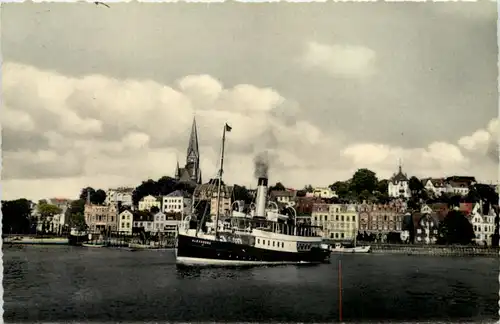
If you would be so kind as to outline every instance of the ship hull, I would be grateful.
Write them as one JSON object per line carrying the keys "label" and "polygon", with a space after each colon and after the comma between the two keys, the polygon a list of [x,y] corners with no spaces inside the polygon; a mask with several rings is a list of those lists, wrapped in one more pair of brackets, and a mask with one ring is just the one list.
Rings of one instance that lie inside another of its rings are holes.
{"label": "ship hull", "polygon": [[191,236],[179,234],[177,238],[176,259],[178,264],[187,265],[222,265],[236,266],[239,265],[271,265],[294,264],[315,264],[322,263],[328,260],[330,252],[326,250],[318,248],[313,248],[309,251],[303,252],[295,252],[279,251],[257,248],[250,245],[195,238]]}

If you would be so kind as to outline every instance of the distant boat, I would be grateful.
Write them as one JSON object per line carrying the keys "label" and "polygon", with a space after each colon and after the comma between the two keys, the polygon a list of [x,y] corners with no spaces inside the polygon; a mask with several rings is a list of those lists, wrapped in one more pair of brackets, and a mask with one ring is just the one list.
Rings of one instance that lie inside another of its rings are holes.
{"label": "distant boat", "polygon": [[336,243],[335,246],[330,249],[331,252],[342,253],[369,253],[371,250],[371,246],[357,246],[356,230],[355,229],[353,234],[354,238],[352,246],[344,246],[340,243]]}
{"label": "distant boat", "polygon": [[105,247],[105,244],[101,243],[82,243],[83,248],[84,247],[95,248],[100,248]]}
{"label": "distant boat", "polygon": [[361,246],[345,247],[340,244],[341,243],[336,243],[334,247],[330,248],[331,252],[344,253],[369,253],[371,249],[371,246]]}
{"label": "distant boat", "polygon": [[15,236],[13,237],[8,237],[3,239],[3,243],[14,244],[39,245],[65,245],[69,244],[69,239],[67,238],[49,237],[41,238],[26,236]]}

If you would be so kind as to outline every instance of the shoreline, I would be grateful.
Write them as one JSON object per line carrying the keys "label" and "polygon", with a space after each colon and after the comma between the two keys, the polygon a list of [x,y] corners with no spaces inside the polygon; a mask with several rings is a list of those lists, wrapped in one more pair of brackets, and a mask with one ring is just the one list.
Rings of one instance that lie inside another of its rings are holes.
{"label": "shoreline", "polygon": [[371,246],[371,252],[375,254],[392,254],[415,255],[445,256],[458,256],[463,257],[467,256],[498,257],[500,254],[500,248],[468,246],[448,246],[426,245],[403,245],[375,244]]}

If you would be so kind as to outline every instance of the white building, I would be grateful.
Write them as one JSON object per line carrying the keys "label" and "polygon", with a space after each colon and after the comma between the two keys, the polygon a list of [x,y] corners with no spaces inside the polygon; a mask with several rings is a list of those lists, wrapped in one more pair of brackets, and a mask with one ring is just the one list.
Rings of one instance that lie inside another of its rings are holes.
{"label": "white building", "polygon": [[181,190],[177,190],[167,195],[162,197],[162,206],[161,211],[164,213],[180,213],[183,219],[185,215],[191,214],[192,206],[192,199],[189,194]]}
{"label": "white building", "polygon": [[347,240],[354,240],[355,235],[358,233],[359,224],[358,213],[356,209],[356,205],[350,204],[314,204],[313,207],[311,217],[311,224],[315,226],[320,226],[322,229],[322,235],[324,239]]}
{"label": "white building", "polygon": [[153,226],[153,231],[155,232],[166,233],[171,233],[176,231],[178,225],[180,224],[181,220],[177,220],[172,217],[168,217],[167,215],[162,212],[159,212],[154,215]]}
{"label": "white building", "polygon": [[446,183],[444,178],[427,178],[422,180],[423,185],[425,189],[428,192],[437,197],[441,196],[442,194],[447,192],[447,188]]}
{"label": "white building", "polygon": [[125,210],[119,214],[119,216],[118,231],[123,234],[128,235],[132,235],[133,216],[132,212],[128,210]]}
{"label": "white building", "polygon": [[139,201],[138,208],[139,211],[150,211],[152,207],[157,207],[159,211],[160,209],[161,211],[161,199],[153,196],[149,195],[144,197]]}
{"label": "white building", "polygon": [[338,196],[335,191],[331,190],[330,188],[326,188],[318,187],[313,190],[313,197],[326,198],[324,199],[338,198]]}
{"label": "white building", "polygon": [[475,235],[475,241],[480,244],[484,244],[491,245],[492,241],[491,240],[494,233],[495,227],[494,218],[495,220],[495,214],[494,209],[490,206],[488,214],[484,215],[482,208],[482,202],[475,204],[471,214],[471,221]]}
{"label": "white building", "polygon": [[106,199],[105,203],[108,205],[113,204],[117,205],[116,204],[120,202],[122,206],[129,206],[131,207],[133,203],[132,200],[132,196],[134,189],[135,188],[131,188],[121,187],[119,188],[111,188],[107,190],[106,195]]}
{"label": "white building", "polygon": [[153,216],[149,213],[134,213],[133,216],[133,225],[131,225],[135,228],[143,228],[145,232],[153,232],[154,230],[154,220]]}
{"label": "white building", "polygon": [[281,203],[288,206],[292,206],[292,208],[295,204],[295,200],[296,192],[287,190],[284,191],[274,190],[270,192],[270,196],[272,200],[274,200],[279,203]]}
{"label": "white building", "polygon": [[468,194],[470,185],[475,185],[476,181],[475,177],[463,176],[452,176],[446,178],[446,187],[447,191],[449,194],[460,195],[464,196]]}
{"label": "white building", "polygon": [[389,180],[388,187],[388,193],[389,197],[398,198],[398,197],[409,198],[411,197],[411,194],[409,186],[409,180],[406,174],[403,173],[401,165],[400,164],[398,173],[393,175],[393,177]]}

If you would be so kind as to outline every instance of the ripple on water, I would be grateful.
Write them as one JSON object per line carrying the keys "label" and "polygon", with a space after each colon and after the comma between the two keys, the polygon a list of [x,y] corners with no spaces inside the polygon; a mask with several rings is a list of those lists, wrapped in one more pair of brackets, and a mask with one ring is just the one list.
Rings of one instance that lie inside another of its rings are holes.
{"label": "ripple on water", "polygon": [[[342,272],[343,312],[345,320],[362,321],[390,319],[395,320],[436,320],[471,319],[478,321],[497,317],[498,283],[498,265],[479,259],[442,258],[399,256],[336,256],[330,264],[308,267],[293,266],[238,268],[196,268],[176,267],[173,251],[143,253],[103,249],[95,250],[64,247],[29,248],[4,250],[5,317],[7,321],[68,321],[72,320],[117,321],[241,321],[269,321],[330,322],[338,319],[338,277],[337,260],[342,258]],[[497,271],[490,270],[493,265]]]}

